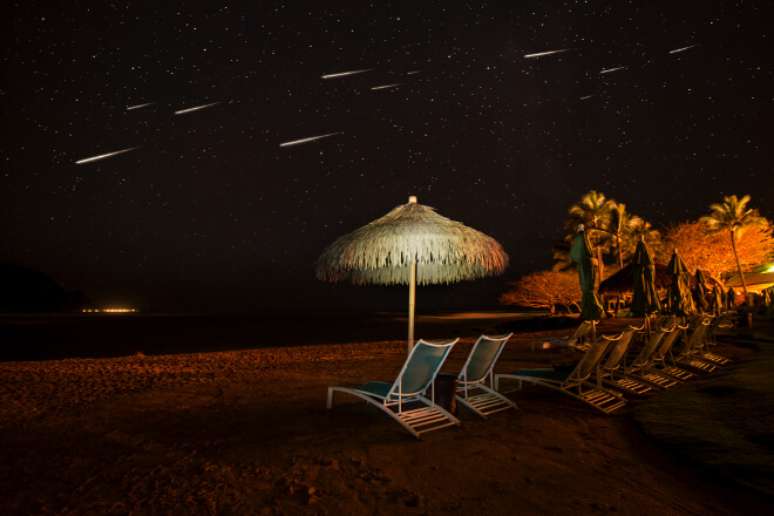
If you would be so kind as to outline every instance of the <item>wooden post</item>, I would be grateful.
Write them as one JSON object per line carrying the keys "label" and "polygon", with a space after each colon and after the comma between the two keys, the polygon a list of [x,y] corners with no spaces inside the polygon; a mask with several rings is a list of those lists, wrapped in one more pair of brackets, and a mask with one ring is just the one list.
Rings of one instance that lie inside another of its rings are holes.
{"label": "wooden post", "polygon": [[[409,266],[409,305],[408,336],[407,349],[410,354],[414,344],[415,307],[416,289],[416,279],[417,269],[416,256],[411,256]],[[410,204],[417,204],[417,196],[410,196],[408,202]]]}
{"label": "wooden post", "polygon": [[416,287],[416,276],[417,268],[416,259],[413,258],[409,266],[409,316],[408,339],[407,348],[410,353],[414,344],[415,307]]}

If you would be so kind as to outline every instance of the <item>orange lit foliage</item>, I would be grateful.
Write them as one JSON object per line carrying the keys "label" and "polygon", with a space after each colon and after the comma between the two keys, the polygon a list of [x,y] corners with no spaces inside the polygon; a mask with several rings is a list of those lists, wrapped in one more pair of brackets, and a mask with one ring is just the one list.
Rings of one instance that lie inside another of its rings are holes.
{"label": "orange lit foliage", "polygon": [[[692,274],[698,267],[706,271],[716,278],[720,278],[721,273],[737,271],[728,231],[711,234],[707,233],[704,225],[697,221],[692,221],[679,224],[670,228],[666,233],[663,244],[658,256],[658,261],[663,264],[667,264],[675,247],[689,270]],[[747,270],[767,262],[774,250],[774,237],[772,237],[772,226],[768,221],[763,225],[746,228],[738,237],[737,248],[742,269]]]}
{"label": "orange lit foliage", "polygon": [[569,306],[579,301],[581,297],[578,276],[576,272],[542,271],[525,275],[512,284],[512,288],[500,297],[500,302],[503,304],[534,308],[545,308],[554,311],[557,305]]}

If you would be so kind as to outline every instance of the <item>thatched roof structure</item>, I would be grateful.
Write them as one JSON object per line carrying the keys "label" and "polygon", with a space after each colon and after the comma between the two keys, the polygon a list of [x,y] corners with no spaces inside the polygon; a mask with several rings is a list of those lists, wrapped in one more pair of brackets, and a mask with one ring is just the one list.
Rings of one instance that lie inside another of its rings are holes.
{"label": "thatched roof structure", "polygon": [[[609,294],[620,294],[632,292],[633,282],[633,264],[629,264],[618,271],[600,283],[599,292]],[[655,264],[655,286],[659,289],[668,287],[672,282],[668,267],[659,264]]]}
{"label": "thatched roof structure", "polygon": [[502,273],[508,264],[508,256],[497,241],[483,233],[440,215],[431,207],[416,203],[416,199],[412,197],[408,203],[397,207],[382,217],[334,241],[323,253],[317,261],[316,272],[318,278],[325,281],[349,280],[357,284],[408,284],[412,259],[417,263],[417,283],[421,285],[458,282]]}

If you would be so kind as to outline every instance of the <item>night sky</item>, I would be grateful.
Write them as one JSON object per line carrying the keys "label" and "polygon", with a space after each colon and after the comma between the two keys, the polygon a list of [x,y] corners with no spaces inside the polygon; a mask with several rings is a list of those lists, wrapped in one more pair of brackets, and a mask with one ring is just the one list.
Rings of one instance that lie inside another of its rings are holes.
{"label": "night sky", "polygon": [[[314,260],[328,243],[417,195],[420,201],[497,238],[512,257],[508,277],[551,266],[551,244],[559,239],[567,206],[590,188],[599,189],[657,225],[698,217],[724,194],[749,193],[764,215],[774,215],[770,120],[774,111],[774,3],[769,1],[635,2],[356,2],[334,6],[324,2],[188,2],[2,2],[1,27],[0,261],[24,264],[47,272],[68,288],[81,289],[99,303],[129,302],[157,310],[259,310],[269,305],[401,308],[405,289],[334,287],[314,280]],[[418,307],[493,303],[504,278],[458,286],[420,290]],[[284,148],[279,143],[339,131],[340,135]],[[132,147],[139,148],[110,158],[78,165],[77,160]],[[368,72],[326,80],[321,75],[362,69]],[[525,59],[525,53],[569,49],[543,58]],[[177,116],[173,112],[219,101],[217,105]],[[627,68],[602,75],[599,71],[620,66]],[[371,87],[398,83],[398,87],[376,90]]]}

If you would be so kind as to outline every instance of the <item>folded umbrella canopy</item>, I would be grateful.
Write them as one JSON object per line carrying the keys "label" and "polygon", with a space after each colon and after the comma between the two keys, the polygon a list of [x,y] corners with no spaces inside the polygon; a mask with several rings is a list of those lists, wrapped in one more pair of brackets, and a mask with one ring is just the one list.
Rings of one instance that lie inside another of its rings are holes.
{"label": "folded umbrella canopy", "polygon": [[706,312],[709,307],[707,300],[706,280],[703,272],[697,268],[695,274],[696,287],[694,293],[695,300],[697,309],[702,312]]}
{"label": "folded umbrella canopy", "polygon": [[316,274],[319,279],[332,282],[348,280],[356,284],[409,285],[408,349],[412,348],[414,341],[415,285],[447,284],[501,274],[507,266],[509,259],[501,245],[488,235],[440,215],[432,208],[418,203],[416,197],[411,196],[408,203],[397,207],[382,217],[338,239],[325,249],[317,261]]}
{"label": "folded umbrella canopy", "polygon": [[604,311],[596,292],[596,268],[593,262],[594,259],[591,251],[591,247],[586,233],[582,226],[572,243],[570,251],[570,258],[576,263],[579,276],[580,287],[582,295],[581,304],[581,316],[582,320],[598,321],[601,317]]}
{"label": "folded umbrella canopy", "polygon": [[695,312],[693,300],[690,290],[689,275],[687,268],[675,249],[668,265],[669,272],[672,277],[672,281],[670,286],[668,295],[671,313],[680,316],[686,316]]}
{"label": "folded umbrella canopy", "polygon": [[652,314],[661,310],[655,283],[655,263],[649,250],[642,238],[638,243],[632,260],[633,292],[631,307],[632,314],[639,317],[643,317]]}

